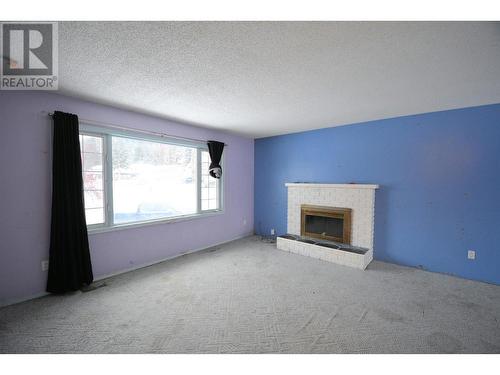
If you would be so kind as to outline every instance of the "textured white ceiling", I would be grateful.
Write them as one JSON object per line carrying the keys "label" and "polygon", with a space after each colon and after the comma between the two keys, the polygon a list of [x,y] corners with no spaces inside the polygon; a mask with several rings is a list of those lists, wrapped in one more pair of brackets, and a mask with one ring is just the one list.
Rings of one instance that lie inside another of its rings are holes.
{"label": "textured white ceiling", "polygon": [[454,22],[161,22],[62,22],[59,26],[60,90],[66,94],[189,123],[231,131],[253,137],[260,137],[397,116],[500,102],[500,23]]}

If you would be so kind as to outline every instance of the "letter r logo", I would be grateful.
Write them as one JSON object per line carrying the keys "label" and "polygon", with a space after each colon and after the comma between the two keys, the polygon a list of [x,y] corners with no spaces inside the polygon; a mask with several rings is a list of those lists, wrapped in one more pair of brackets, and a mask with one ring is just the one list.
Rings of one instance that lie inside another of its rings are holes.
{"label": "letter r logo", "polygon": [[4,75],[32,76],[33,75],[53,75],[53,31],[52,24],[48,23],[26,23],[20,24],[10,23],[6,23],[2,25],[2,53],[3,57],[2,66],[2,71]]}

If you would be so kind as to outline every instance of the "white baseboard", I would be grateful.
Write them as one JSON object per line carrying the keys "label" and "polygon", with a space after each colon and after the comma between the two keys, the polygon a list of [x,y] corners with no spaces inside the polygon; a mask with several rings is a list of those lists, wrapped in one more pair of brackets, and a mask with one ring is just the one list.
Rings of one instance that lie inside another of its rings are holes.
{"label": "white baseboard", "polygon": [[146,263],[136,266],[115,272],[99,276],[93,279],[94,281],[98,281],[129,272],[167,261],[186,255],[190,254],[209,249],[216,246],[220,246],[228,243],[234,241],[253,235],[253,232],[225,241],[192,250],[186,251],[169,257],[154,261]]}
{"label": "white baseboard", "polygon": [[[167,261],[186,255],[209,249],[216,246],[220,246],[236,240],[237,240],[253,235],[253,232],[249,232],[249,233],[221,242],[192,250],[186,251],[169,257],[135,266],[130,268],[125,269],[108,274],[98,276],[94,278],[94,281],[98,281],[129,272]],[[11,299],[0,303],[0,308],[38,298],[51,294],[47,292],[41,292],[36,294],[25,297]]]}
{"label": "white baseboard", "polygon": [[16,304],[21,303],[26,301],[43,297],[48,295],[51,293],[45,292],[41,292],[36,294],[35,294],[25,297],[11,299],[4,301],[0,302],[0,308],[7,306]]}

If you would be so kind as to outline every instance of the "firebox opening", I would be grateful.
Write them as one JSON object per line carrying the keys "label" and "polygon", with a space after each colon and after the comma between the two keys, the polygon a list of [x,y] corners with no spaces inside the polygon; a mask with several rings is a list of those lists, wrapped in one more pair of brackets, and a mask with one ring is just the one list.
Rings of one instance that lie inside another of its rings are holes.
{"label": "firebox opening", "polygon": [[336,218],[321,216],[306,215],[305,218],[306,218],[305,229],[307,233],[313,233],[324,236],[343,238],[343,232],[344,220],[340,218]]}
{"label": "firebox opening", "polygon": [[319,206],[301,205],[301,236],[311,237],[334,241],[343,243],[350,244],[351,223],[351,209]]}

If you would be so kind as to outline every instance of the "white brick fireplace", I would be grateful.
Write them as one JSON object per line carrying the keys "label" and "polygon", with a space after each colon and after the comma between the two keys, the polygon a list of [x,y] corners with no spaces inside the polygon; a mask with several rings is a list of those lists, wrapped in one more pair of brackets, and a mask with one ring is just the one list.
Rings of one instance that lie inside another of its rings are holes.
{"label": "white brick fireplace", "polygon": [[373,258],[374,229],[375,191],[379,186],[367,184],[325,184],[303,183],[286,183],[288,194],[287,234],[301,236],[301,205],[309,205],[346,208],[351,209],[351,245],[367,249],[366,254],[360,255],[338,250],[334,250],[315,245],[278,238],[277,247],[283,250],[290,251],[317,258],[358,268],[364,269]]}

